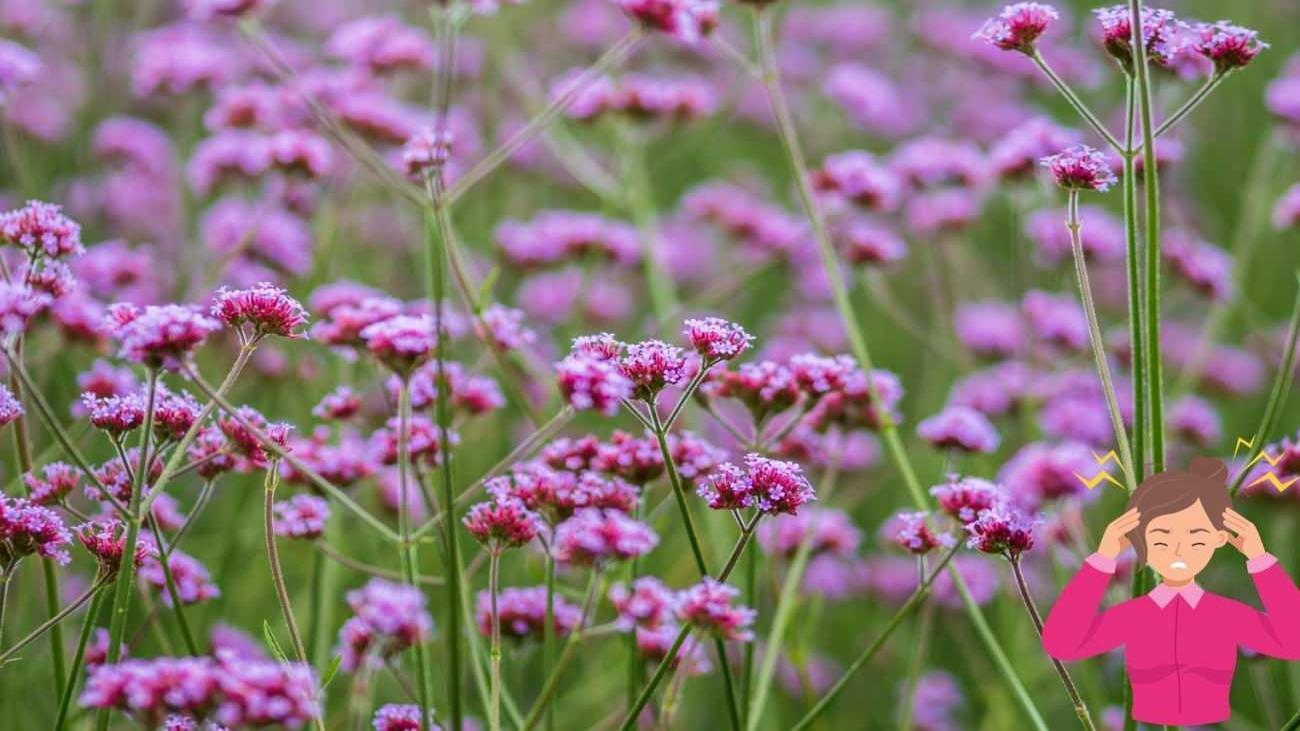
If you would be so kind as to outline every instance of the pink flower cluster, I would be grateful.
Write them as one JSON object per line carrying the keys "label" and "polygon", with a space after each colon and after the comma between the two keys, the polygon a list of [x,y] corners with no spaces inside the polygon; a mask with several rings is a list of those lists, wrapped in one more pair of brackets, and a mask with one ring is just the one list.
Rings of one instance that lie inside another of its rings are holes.
{"label": "pink flower cluster", "polygon": [[617,5],[647,28],[669,35],[676,39],[689,43],[698,41],[708,35],[718,25],[718,3],[714,0],[615,0]]}
{"label": "pink flower cluster", "polygon": [[299,302],[288,295],[284,290],[264,281],[248,289],[234,290],[223,288],[216,293],[211,309],[211,315],[233,329],[240,330],[247,324],[252,328],[251,338],[259,338],[266,335],[294,338],[303,336],[301,332],[308,320],[307,312]]}
{"label": "pink flower cluster", "polygon": [[53,510],[21,498],[15,498],[0,494],[0,570],[7,574],[17,562],[29,555],[36,555],[54,560],[61,565],[70,562],[70,556],[66,548],[71,542],[71,536],[61,517]]}
{"label": "pink flower cluster", "polygon": [[1035,43],[1047,30],[1052,22],[1059,19],[1059,14],[1053,7],[1035,2],[1021,2],[1004,7],[997,17],[988,20],[975,36],[1001,49],[1030,54],[1035,53]]}
{"label": "pink flower cluster", "polygon": [[1034,532],[1037,522],[1018,508],[1005,503],[995,505],[979,513],[975,519],[964,526],[969,536],[967,543],[969,547],[985,553],[998,554],[1015,561],[1023,552],[1032,548],[1034,544]]}
{"label": "pink flower cluster", "polygon": [[[78,539],[98,562],[98,576],[103,579],[108,579],[116,575],[120,568],[126,545],[126,526],[118,519],[107,519],[88,522],[76,527],[75,531]],[[151,543],[141,540],[136,545],[133,557],[135,567],[141,567],[147,559],[156,555],[156,549]]]}
{"label": "pink flower cluster", "polygon": [[952,546],[955,542],[949,534],[935,534],[928,522],[928,514],[922,511],[916,512],[905,511],[894,514],[881,528],[881,537],[910,553],[917,555],[923,555],[940,546]]}
{"label": "pink flower cluster", "polygon": [[79,469],[62,462],[55,462],[44,465],[40,477],[34,472],[26,473],[23,478],[28,490],[28,496],[31,501],[39,505],[50,506],[61,502],[80,485],[82,473]]}
{"label": "pink flower cluster", "polygon": [[367,663],[377,663],[417,643],[426,641],[432,631],[432,620],[426,608],[426,598],[422,592],[412,587],[374,578],[361,588],[347,593],[347,601],[355,615],[344,623],[339,632],[339,652],[342,657],[341,668],[352,673]]}
{"label": "pink flower cluster", "polygon": [[1083,190],[1103,192],[1109,189],[1117,180],[1105,155],[1098,151],[1085,145],[1078,145],[1043,159],[1041,164],[1048,169],[1057,185],[1068,190]]}
{"label": "pink flower cluster", "polygon": [[815,492],[797,463],[770,459],[751,453],[744,457],[744,469],[728,463],[721,466],[701,484],[697,491],[711,508],[721,510],[737,510],[751,507],[764,514],[786,513],[795,515],[801,506],[815,499]]}
{"label": "pink flower cluster", "polygon": [[84,254],[80,225],[63,215],[60,206],[36,200],[30,200],[24,208],[0,213],[0,239],[25,251],[29,257],[36,258],[46,257],[56,259]]}
{"label": "pink flower cluster", "polygon": [[[717,93],[710,83],[698,78],[674,76],[670,77],[654,77],[638,74],[627,74],[616,81],[606,78],[599,79],[580,89],[567,112],[570,117],[583,121],[594,121],[606,115],[624,115],[638,121],[654,121],[677,122],[694,120],[711,114],[718,105]],[[569,93],[586,71],[576,71],[562,77],[552,88],[551,97],[558,98]]]}
{"label": "pink flower cluster", "polygon": [[506,494],[500,494],[490,501],[482,502],[472,506],[463,520],[466,527],[476,540],[494,550],[522,546],[533,540],[543,528],[541,517],[526,506],[519,498]]}
{"label": "pink flower cluster", "polygon": [[172,713],[209,720],[230,727],[278,726],[290,729],[303,728],[321,713],[316,677],[310,667],[297,663],[285,663],[219,654],[215,657],[200,657],[137,659],[92,668],[80,698],[82,707],[119,709],[152,726],[162,723]]}
{"label": "pink flower cluster", "polygon": [[553,542],[553,550],[556,560],[566,564],[589,565],[604,565],[610,562],[640,557],[655,547],[659,541],[657,534],[647,525],[630,517],[625,513],[615,509],[581,508],[556,527]]}
{"label": "pink flower cluster", "polygon": [[554,266],[569,260],[581,260],[595,255],[623,265],[631,265],[639,261],[641,250],[639,237],[635,228],[627,223],[611,220],[598,214],[558,210],[544,210],[527,222],[509,220],[500,224],[495,231],[495,238],[507,261],[516,266],[528,268]]}
{"label": "pink flower cluster", "polygon": [[399,375],[409,375],[411,371],[431,358],[437,345],[437,337],[434,320],[428,316],[397,315],[379,321],[365,327],[359,334],[369,352],[378,360]]}
{"label": "pink flower cluster", "polygon": [[330,512],[328,500],[313,495],[299,494],[287,500],[278,502],[274,506],[273,524],[276,535],[284,537],[302,539],[315,539],[323,534]]}
{"label": "pink flower cluster", "polygon": [[[173,546],[166,555],[167,567],[175,586],[177,595],[182,605],[192,605],[213,599],[220,596],[220,590],[212,581],[208,570],[200,561]],[[169,607],[173,606],[172,591],[168,588],[167,575],[163,568],[158,550],[155,546],[153,551],[144,560],[139,572],[140,578],[160,592],[163,604]]]}
{"label": "pink flower cluster", "polygon": [[[497,599],[501,630],[504,636],[519,640],[541,637],[542,630],[545,625],[547,592],[544,586],[531,587],[511,587],[501,590]],[[553,598],[553,629],[556,636],[564,637],[577,628],[582,619],[582,610],[576,605],[556,594]],[[476,622],[479,632],[485,636],[491,636],[491,597],[487,591],[481,591],[476,597]]]}
{"label": "pink flower cluster", "polygon": [[678,594],[675,609],[676,618],[681,622],[730,642],[748,642],[754,638],[750,628],[757,615],[756,611],[747,607],[734,605],[735,600],[739,595],[739,590],[710,578],[706,578],[699,583]]}
{"label": "pink flower cluster", "polygon": [[221,323],[202,314],[195,308],[181,305],[150,305],[143,308],[124,304],[110,308],[109,317],[113,333],[120,343],[120,356],[129,361],[141,364],[152,369],[180,370],[188,361],[192,353],[207,337],[221,328]]}
{"label": "pink flower cluster", "polygon": [[405,704],[385,704],[376,711],[371,724],[376,731],[441,731],[442,727],[433,721],[433,712],[430,708],[429,717],[425,723],[420,722],[421,711],[419,705]]}

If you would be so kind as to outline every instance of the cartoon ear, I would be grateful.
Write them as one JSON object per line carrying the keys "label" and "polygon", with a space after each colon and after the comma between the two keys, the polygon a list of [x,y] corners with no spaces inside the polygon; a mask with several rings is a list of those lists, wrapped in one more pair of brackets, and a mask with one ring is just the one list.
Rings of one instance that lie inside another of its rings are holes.
{"label": "cartoon ear", "polygon": [[1217,533],[1217,542],[1215,545],[1216,548],[1224,545],[1228,542],[1229,538],[1229,534],[1223,530],[1218,530]]}

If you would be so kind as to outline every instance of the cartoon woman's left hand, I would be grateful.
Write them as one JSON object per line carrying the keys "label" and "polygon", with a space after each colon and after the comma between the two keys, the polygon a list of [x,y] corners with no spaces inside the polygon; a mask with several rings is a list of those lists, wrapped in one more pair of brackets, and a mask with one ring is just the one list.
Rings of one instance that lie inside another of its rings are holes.
{"label": "cartoon woman's left hand", "polygon": [[1248,559],[1254,559],[1266,552],[1258,530],[1254,524],[1239,513],[1229,507],[1223,514],[1225,527],[1236,535],[1228,537],[1228,541]]}

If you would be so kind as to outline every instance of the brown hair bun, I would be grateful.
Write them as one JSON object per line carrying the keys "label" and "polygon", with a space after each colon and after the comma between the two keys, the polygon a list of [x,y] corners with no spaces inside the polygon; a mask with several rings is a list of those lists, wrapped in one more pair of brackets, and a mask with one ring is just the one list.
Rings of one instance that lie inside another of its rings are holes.
{"label": "brown hair bun", "polygon": [[1191,459],[1187,471],[1192,474],[1208,480],[1226,481],[1227,469],[1226,465],[1222,460],[1210,457],[1196,456]]}

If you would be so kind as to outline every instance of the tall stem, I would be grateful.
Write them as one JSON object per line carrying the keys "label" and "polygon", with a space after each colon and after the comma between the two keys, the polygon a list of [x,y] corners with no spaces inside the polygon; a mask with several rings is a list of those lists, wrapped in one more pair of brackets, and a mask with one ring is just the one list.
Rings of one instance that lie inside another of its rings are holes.
{"label": "tall stem", "polygon": [[[1223,72],[1215,71],[1205,83],[1185,103],[1158,126],[1154,133],[1154,137],[1158,138],[1178,124],[1185,117],[1205,100],[1226,78],[1230,72]],[[1149,159],[1154,160],[1155,156],[1150,154]]]}
{"label": "tall stem", "polygon": [[[799,196],[810,222],[835,303],[853,354],[868,374],[873,368],[865,337],[849,297],[839,262],[811,189],[808,170],[789,109],[781,89],[769,11],[755,10],[755,22],[764,84],[782,142],[792,167]],[[1046,726],[1034,702],[997,640],[959,572],[952,570],[953,581],[980,638],[1035,729],[1046,731]],[[888,453],[918,509],[925,510],[931,507],[903,445],[896,425],[888,413],[881,413],[879,432]],[[868,391],[874,403],[881,403],[874,379],[868,378]]]}
{"label": "tall stem", "polygon": [[[554,623],[555,619],[555,587],[556,571],[555,561],[550,545],[545,544],[545,563],[546,606],[545,608],[543,632],[543,669],[544,677],[549,675],[555,667],[556,640]],[[547,707],[545,723],[548,731],[554,731],[554,703]]]}
{"label": "tall stem", "polygon": [[54,727],[56,731],[61,731],[65,728],[74,694],[80,678],[80,673],[89,639],[95,628],[100,610],[107,595],[107,591],[96,591],[93,596],[79,635],[76,650],[64,684]]}
{"label": "tall stem", "polygon": [[[1052,663],[1064,686],[1082,726],[1089,731],[1095,731],[1095,726],[1085,703],[1068,671],[1059,660],[1052,658]],[[1017,587],[1022,600],[1038,634],[1041,638],[1043,631],[1043,621],[1030,593],[1017,556],[1009,559]]]}
{"label": "tall stem", "polygon": [[662,332],[667,326],[670,317],[677,305],[673,281],[664,270],[660,258],[660,233],[650,180],[646,167],[644,143],[639,137],[636,129],[623,129],[622,134],[623,138],[623,172],[628,204],[641,242],[643,272],[656,320],[657,329]]}
{"label": "tall stem", "polygon": [[1028,56],[1052,83],[1067,101],[1106,143],[1116,151],[1121,153],[1125,151],[1116,139],[1105,126],[1082,100],[1061,77],[1060,78],[1036,49]]}
{"label": "tall stem", "polygon": [[690,508],[685,496],[685,490],[668,445],[666,432],[655,405],[651,403],[648,411],[654,434],[661,453],[672,490],[684,524],[696,566],[701,577],[709,574]]}
{"label": "tall stem", "polygon": [[58,611],[33,630],[0,653],[0,667],[16,653],[48,632],[52,631],[64,620],[87,602],[94,598],[106,584],[102,581],[96,581],[93,585],[72,602]]}
{"label": "tall stem", "polygon": [[501,638],[500,617],[498,609],[499,574],[500,550],[494,547],[489,549],[489,589],[491,620],[490,676],[491,703],[488,710],[490,731],[500,731],[501,727]]}
{"label": "tall stem", "polygon": [[[760,723],[788,625],[798,602],[798,596],[804,572],[813,549],[813,540],[803,540],[800,545],[787,572],[769,633],[751,704],[746,713],[748,731],[756,731]],[[810,535],[816,528],[810,528]]]}
{"label": "tall stem", "polygon": [[170,566],[170,555],[172,549],[168,548],[158,523],[150,515],[142,518],[149,526],[159,552],[158,561],[164,576],[164,589],[171,601],[173,611],[176,617],[187,650],[192,657],[200,654],[184,612],[184,606]]}
{"label": "tall stem", "polygon": [[1138,209],[1133,148],[1135,139],[1137,99],[1132,75],[1126,77],[1125,150],[1123,154],[1122,188],[1126,251],[1126,273],[1128,289],[1128,302],[1131,384],[1134,409],[1132,437],[1131,441],[1133,480],[1140,484],[1145,474],[1147,437],[1146,360],[1145,335],[1143,325],[1142,270],[1144,266],[1145,251],[1138,242]]}
{"label": "tall stem", "polygon": [[1078,191],[1070,190],[1067,204],[1067,227],[1069,231],[1077,281],[1089,330],[1095,364],[1102,386],[1121,463],[1130,494],[1136,489],[1133,458],[1115,391],[1087,271],[1087,265],[1082,246]]}
{"label": "tall stem", "polygon": [[279,481],[279,465],[275,460],[268,466],[264,484],[264,502],[263,521],[265,546],[276,596],[288,631],[296,659],[303,663],[309,662],[306,650],[292,607],[279,557],[274,527],[274,500]]}
{"label": "tall stem", "polygon": [[[150,437],[153,431],[154,407],[159,377],[158,369],[151,369],[148,374],[145,417],[140,437],[140,450],[139,463],[135,473],[128,508],[129,519],[126,525],[125,552],[128,556],[137,544],[141,520],[141,503],[148,473]],[[109,645],[106,658],[107,664],[115,663],[120,659],[122,647],[125,637],[135,573],[134,561],[123,556],[114,587],[114,599],[110,622]],[[96,726],[99,731],[107,731],[110,718],[110,709],[104,708],[98,712]]]}
{"label": "tall stem", "polygon": [[1147,329],[1146,349],[1149,411],[1148,428],[1153,473],[1163,471],[1165,463],[1165,428],[1163,410],[1163,385],[1160,334],[1160,230],[1161,220],[1158,165],[1155,158],[1155,128],[1153,123],[1152,94],[1148,62],[1142,27],[1142,0],[1128,0],[1132,33],[1130,41],[1134,56],[1134,71],[1139,112],[1142,126],[1143,149],[1148,151],[1143,168],[1143,179],[1145,198],[1146,276],[1145,284]]}
{"label": "tall stem", "polygon": [[904,603],[897,610],[874,641],[858,655],[836,682],[794,727],[791,731],[802,731],[810,727],[839,695],[858,671],[870,661],[911,612],[915,610],[927,594],[934,580],[948,565],[961,545],[957,544],[947,551],[929,576],[925,578]]}
{"label": "tall stem", "polygon": [[[409,378],[402,376],[399,388],[398,421],[399,531],[403,539],[399,547],[399,558],[404,580],[413,589],[420,591],[417,544],[411,541],[410,490],[410,457],[411,403]],[[417,670],[417,697],[420,708],[420,719],[428,719],[430,710],[429,685],[432,673],[425,641],[421,639],[413,643]],[[447,448],[444,434],[440,447]]]}

